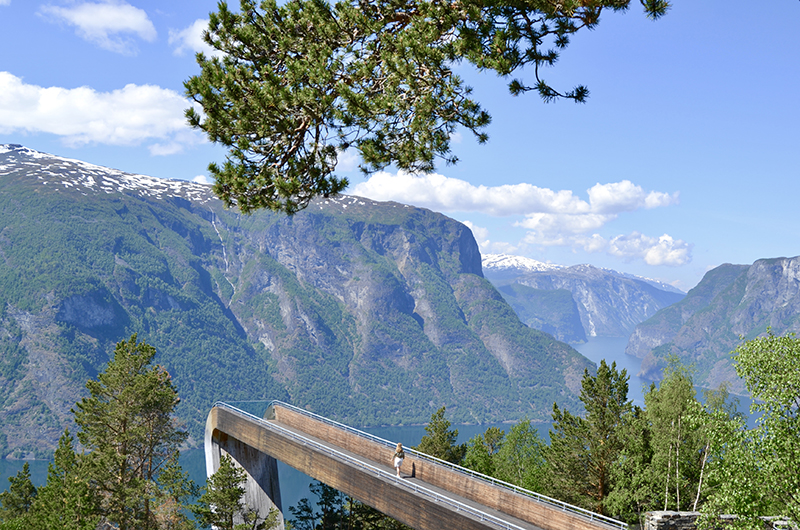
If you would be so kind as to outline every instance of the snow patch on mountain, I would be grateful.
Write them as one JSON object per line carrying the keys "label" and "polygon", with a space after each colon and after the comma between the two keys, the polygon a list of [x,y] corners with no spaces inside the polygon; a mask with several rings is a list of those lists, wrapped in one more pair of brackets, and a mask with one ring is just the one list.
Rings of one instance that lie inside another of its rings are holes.
{"label": "snow patch on mountain", "polygon": [[42,184],[59,186],[64,188],[107,193],[133,193],[158,200],[166,197],[180,197],[204,203],[215,199],[209,185],[186,181],[156,178],[144,175],[133,174],[76,160],[44,153],[16,144],[0,144],[0,176],[10,175],[24,168],[29,170],[33,168]]}

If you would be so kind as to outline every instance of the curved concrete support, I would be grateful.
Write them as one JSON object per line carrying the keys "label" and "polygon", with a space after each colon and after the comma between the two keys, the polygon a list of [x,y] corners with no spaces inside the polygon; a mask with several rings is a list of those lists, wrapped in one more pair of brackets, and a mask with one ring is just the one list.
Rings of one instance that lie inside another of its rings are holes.
{"label": "curved concrete support", "polygon": [[[225,454],[230,456],[236,464],[247,472],[247,480],[245,487],[244,503],[249,507],[258,511],[259,517],[267,517],[272,507],[276,508],[282,512],[277,465],[278,460],[216,428],[214,408],[207,419],[204,442],[207,476],[209,477],[219,469],[221,455]],[[275,528],[284,529],[282,516],[279,525]]]}

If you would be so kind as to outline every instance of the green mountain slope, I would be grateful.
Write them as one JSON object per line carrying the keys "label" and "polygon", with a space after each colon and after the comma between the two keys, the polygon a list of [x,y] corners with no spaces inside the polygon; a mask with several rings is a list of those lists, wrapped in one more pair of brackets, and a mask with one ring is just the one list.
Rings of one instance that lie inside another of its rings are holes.
{"label": "green mountain slope", "polygon": [[697,286],[689,292],[683,300],[662,310],[635,328],[625,352],[643,359],[640,375],[657,380],[668,355],[676,355],[686,364],[696,366],[698,384],[709,387],[716,387],[723,381],[731,382],[733,392],[745,393],[744,384],[736,375],[731,363],[730,353],[740,342],[741,338],[750,339],[766,332],[768,326],[777,334],[800,331],[800,257],[758,260],[751,266],[725,264],[708,272]]}
{"label": "green mountain slope", "polygon": [[591,363],[565,344],[522,324],[500,295],[482,276],[478,248],[468,228],[440,214],[393,203],[379,203],[354,197],[318,202],[291,219],[266,212],[244,217],[224,208],[206,186],[126,174],[13,146],[0,146],[0,400],[0,420],[4,426],[0,440],[0,456],[46,455],[70,420],[69,409],[82,394],[84,381],[102,369],[115,342],[135,333],[158,349],[156,361],[168,368],[183,399],[178,412],[194,437],[190,442],[199,444],[207,412],[215,400],[281,399],[355,425],[425,422],[438,407],[446,404],[452,421],[473,422],[548,418],[553,401],[576,408],[581,375]]}

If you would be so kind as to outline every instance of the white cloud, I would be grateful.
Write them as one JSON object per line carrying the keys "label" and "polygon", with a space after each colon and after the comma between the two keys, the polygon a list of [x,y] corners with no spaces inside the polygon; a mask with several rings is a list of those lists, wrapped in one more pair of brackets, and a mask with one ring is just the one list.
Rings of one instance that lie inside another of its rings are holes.
{"label": "white cloud", "polygon": [[0,6],[5,6],[10,5],[11,1],[12,0],[0,0]]}
{"label": "white cloud", "polygon": [[188,52],[193,53],[202,52],[208,57],[221,55],[221,52],[215,49],[204,42],[202,37],[203,33],[208,27],[208,19],[197,19],[189,26],[181,30],[176,30],[170,29],[168,41],[170,45],[175,46],[173,53],[179,56],[186,54]]}
{"label": "white cloud", "polygon": [[149,19],[145,11],[120,0],[108,0],[98,3],[84,2],[68,7],[61,7],[50,5],[41,6],[40,13],[56,20],[76,27],[77,33],[80,37],[110,51],[127,55],[135,55],[137,51],[132,35],[149,42],[155,41],[157,34],[155,27]]}
{"label": "white cloud", "polygon": [[678,202],[678,193],[672,195],[661,192],[653,192],[647,193],[639,186],[635,185],[627,180],[615,183],[598,184],[587,190],[592,211],[600,213],[620,213],[624,211],[632,211],[642,208],[650,209],[661,206],[667,206]]}
{"label": "white cloud", "polygon": [[344,171],[352,171],[356,169],[360,161],[360,156],[357,150],[351,148],[338,152],[337,169]]}
{"label": "white cloud", "polygon": [[377,172],[367,181],[354,186],[352,193],[378,200],[391,200],[442,211],[478,212],[496,216],[525,214],[544,211],[551,212],[568,212],[589,211],[590,205],[574,196],[571,191],[555,191],[527,184],[504,185],[495,187],[475,186],[468,182],[437,174],[415,175],[402,172],[393,175],[387,172]]}
{"label": "white cloud", "polygon": [[649,237],[634,231],[629,236],[617,236],[608,241],[608,253],[626,259],[642,259],[649,265],[667,265],[674,266],[686,264],[691,260],[692,245],[680,240],[676,240],[666,234],[658,238]]}
{"label": "white cloud", "polygon": [[[366,181],[353,187],[352,193],[376,200],[392,200],[446,212],[474,212],[492,216],[523,216],[512,224],[529,230],[520,243],[547,247],[563,246],[587,252],[604,252],[625,260],[640,259],[651,265],[683,265],[691,260],[691,245],[665,234],[658,239],[635,232],[607,239],[596,232],[625,213],[677,204],[680,194],[646,190],[627,180],[603,184],[598,183],[587,190],[588,200],[584,200],[569,190],[552,190],[525,183],[499,186],[476,186],[464,181],[437,174],[413,175],[402,172],[395,174],[380,171]],[[472,230],[483,252],[508,252],[514,245],[490,240],[489,231],[466,223]]]}
{"label": "white cloud", "polygon": [[183,96],[174,91],[151,85],[129,85],[110,92],[98,92],[88,86],[71,89],[57,87],[43,87],[25,84],[22,79],[7,72],[0,72],[0,131],[7,134],[18,131],[32,133],[48,133],[60,136],[67,145],[78,146],[87,144],[132,145],[149,144],[152,154],[172,154],[190,145],[204,141],[200,134],[190,129],[184,118],[184,109],[190,104]]}
{"label": "white cloud", "polygon": [[[557,214],[571,216],[594,216],[594,220],[587,223],[594,225],[602,218],[604,223],[615,218],[619,213],[673,204],[677,203],[678,195],[659,192],[646,193],[642,188],[626,180],[617,183],[597,184],[588,190],[589,201],[582,200],[570,190],[552,190],[525,183],[490,187],[482,185],[475,186],[468,182],[438,174],[414,175],[400,171],[396,174],[378,172],[352,189],[353,193],[377,200],[393,200],[441,211],[478,212],[495,216],[525,215],[531,217],[547,214]],[[586,224],[588,221],[576,221],[571,224]]]}
{"label": "white cloud", "polygon": [[617,217],[616,215],[605,215],[593,213],[577,214],[561,214],[536,213],[528,215],[523,221],[515,223],[518,226],[545,234],[572,233],[584,233],[598,229]]}
{"label": "white cloud", "polygon": [[213,179],[210,179],[208,176],[204,175],[196,175],[192,180],[192,182],[209,185],[213,184]]}

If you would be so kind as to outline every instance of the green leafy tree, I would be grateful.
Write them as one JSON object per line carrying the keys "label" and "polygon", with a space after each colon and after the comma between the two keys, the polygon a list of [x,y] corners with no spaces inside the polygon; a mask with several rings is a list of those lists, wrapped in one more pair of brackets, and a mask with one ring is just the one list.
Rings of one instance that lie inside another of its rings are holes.
{"label": "green leafy tree", "polygon": [[25,520],[37,494],[37,490],[31,480],[29,463],[25,462],[22,469],[14,476],[8,478],[10,485],[8,489],[0,494],[0,520],[4,521],[21,520]]}
{"label": "green leafy tree", "polygon": [[650,476],[655,483],[660,485],[662,502],[658,509],[688,510],[692,508],[703,463],[705,442],[696,422],[691,421],[691,411],[699,407],[690,369],[682,365],[677,357],[670,357],[663,378],[658,386],[653,383],[645,396],[646,411],[648,424],[651,430],[651,440],[653,455],[650,470]]}
{"label": "green leafy tree", "polygon": [[141,342],[134,336],[117,344],[114,354],[105,371],[86,384],[90,396],[80,401],[73,410],[76,424],[81,428],[77,438],[88,452],[84,456],[91,484],[101,498],[100,512],[122,530],[155,528],[157,524],[156,513],[162,493],[157,480],[159,474],[172,460],[178,447],[187,438],[187,433],[179,429],[172,413],[180,400],[168,374],[161,366],[149,366],[156,352],[153,347]]}
{"label": "green leafy tree", "polygon": [[717,390],[704,390],[704,405],[694,400],[687,419],[690,427],[696,429],[702,444],[699,475],[694,501],[691,510],[696,511],[707,499],[710,493],[718,486],[711,475],[711,469],[718,464],[718,460],[713,453],[721,446],[714,433],[721,430],[727,431],[738,426],[744,421],[744,417],[738,410],[738,399],[731,398],[727,383],[723,382]]}
{"label": "green leafy tree", "polygon": [[767,335],[743,343],[734,351],[736,372],[744,379],[752,398],[751,412],[759,414],[755,429],[748,429],[743,420],[716,423],[711,431],[712,444],[717,449],[713,454],[719,461],[710,474],[718,485],[703,508],[703,524],[712,527],[720,514],[734,514],[738,516],[734,524],[748,528],[763,528],[758,516],[786,516],[796,524],[800,519],[800,475],[796,472],[800,466],[800,351],[800,340],[792,334],[779,338],[769,331]]}
{"label": "green leafy tree", "polygon": [[466,467],[509,483],[534,491],[543,491],[546,474],[546,463],[544,458],[545,444],[527,418],[511,427],[507,434],[497,427],[488,427],[484,434],[475,436],[468,442],[463,464]]}
{"label": "green leafy tree", "polygon": [[540,492],[544,491],[547,480],[546,460],[544,456],[546,445],[528,419],[526,418],[514,425],[509,431],[494,458],[495,476],[500,479],[532,491]]}
{"label": "green leafy tree", "polygon": [[623,449],[622,428],[624,419],[632,411],[632,405],[628,398],[628,378],[626,370],[617,371],[615,362],[610,367],[602,360],[595,376],[590,375],[587,369],[584,373],[580,398],[585,407],[585,417],[576,416],[566,410],[562,410],[554,402],[553,413],[553,426],[550,432],[550,445],[546,452],[546,458],[552,475],[554,492],[568,501],[601,513],[606,513],[605,500],[612,488],[612,470]]}
{"label": "green leafy tree", "polygon": [[414,448],[421,452],[452,463],[459,464],[462,462],[467,450],[466,444],[457,444],[458,433],[458,429],[450,429],[451,423],[445,417],[446,408],[445,405],[432,414],[430,421],[425,427],[426,434],[422,438],[419,444]]}
{"label": "green leafy tree", "polygon": [[496,477],[494,457],[502,447],[505,435],[504,431],[496,427],[489,427],[483,434],[479,434],[475,436],[468,441],[463,463],[464,467],[466,467],[486,475]]}
{"label": "green leafy tree", "polygon": [[48,468],[48,475],[46,484],[40,488],[32,509],[32,528],[43,530],[57,528],[65,530],[94,530],[100,521],[99,508],[99,499],[96,493],[90,486],[89,479],[79,457],[73,449],[74,439],[67,429],[60,438],[51,463]]}
{"label": "green leafy tree", "polygon": [[[623,449],[613,471],[614,488],[609,495],[607,504],[611,513],[630,522],[643,523],[646,511],[663,509],[667,498],[674,503],[681,497],[681,509],[694,511],[704,503],[717,481],[708,474],[718,463],[717,452],[722,443],[714,436],[714,430],[725,425],[738,425],[742,419],[736,410],[736,400],[731,400],[725,384],[717,390],[704,390],[705,404],[696,401],[688,372],[674,359],[666,370],[659,389],[653,384],[645,399],[649,406],[645,411],[636,406],[624,423],[622,431]],[[675,488],[675,484],[682,484],[681,488]]]}
{"label": "green leafy tree", "polygon": [[[224,166],[208,166],[216,181],[214,189],[227,205],[237,205],[244,213],[261,207],[292,213],[306,206],[313,197],[339,193],[348,183],[334,174],[339,152],[352,147],[362,155],[362,171],[374,171],[392,164],[410,171],[432,171],[436,157],[455,164],[456,159],[450,152],[450,136],[460,126],[474,133],[479,142],[485,142],[489,116],[471,96],[471,90],[453,71],[461,61],[506,77],[528,65],[536,81],[529,85],[515,78],[508,87],[514,95],[535,89],[546,102],[561,97],[583,102],[589,93],[583,85],[562,93],[551,87],[539,76],[544,67],[552,66],[577,30],[597,27],[602,12],[627,10],[631,0],[546,0],[531,2],[460,0],[340,0],[332,5],[324,0],[293,0],[279,5],[276,0],[241,0],[238,14],[221,1],[218,12],[212,13],[204,40],[221,54],[210,57],[198,54],[201,73],[186,80],[186,94],[203,108],[186,110],[189,123],[229,149]],[[670,8],[667,0],[640,0],[648,17],[657,18]]]}

